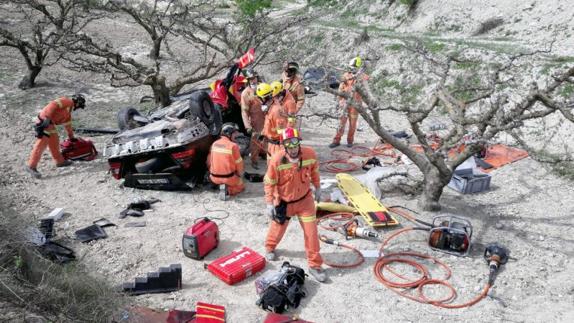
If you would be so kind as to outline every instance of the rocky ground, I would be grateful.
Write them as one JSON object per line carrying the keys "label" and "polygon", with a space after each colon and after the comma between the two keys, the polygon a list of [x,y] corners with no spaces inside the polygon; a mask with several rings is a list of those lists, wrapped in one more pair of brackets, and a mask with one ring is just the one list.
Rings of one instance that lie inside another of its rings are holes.
{"label": "rocky ground", "polygon": [[[17,53],[7,53],[0,64],[0,150],[6,152],[0,155],[0,205],[17,210],[23,219],[34,220],[56,207],[63,207],[69,215],[56,225],[57,235],[77,252],[79,260],[91,268],[93,275],[98,275],[115,284],[131,281],[136,277],[170,264],[181,263],[183,268],[183,289],[173,293],[132,297],[133,303],[160,309],[192,310],[198,301],[226,306],[228,322],[261,322],[266,314],[254,304],[257,299],[253,282],[258,275],[233,286],[226,285],[204,269],[204,265],[240,246],[247,246],[261,253],[269,220],[264,215],[263,189],[261,184],[248,183],[245,192],[227,202],[217,200],[215,192],[206,190],[186,192],[155,192],[125,188],[107,172],[107,162],[102,158],[57,170],[46,153],[39,169],[44,176],[41,180],[33,180],[22,170],[34,140],[30,122],[38,109],[57,96],[71,93],[81,86],[88,99],[87,109],[74,116],[79,124],[100,127],[114,127],[115,112],[121,107],[137,102],[147,89],[116,89],[95,81],[90,75],[68,74],[53,67],[43,72],[39,87],[24,92],[14,88],[22,66]],[[488,268],[482,257],[485,244],[498,241],[510,250],[512,258],[503,268],[488,297],[473,307],[459,310],[441,309],[402,298],[379,283],[373,275],[374,259],[368,259],[358,268],[345,270],[328,268],[329,281],[323,285],[310,278],[305,285],[309,294],[294,312],[305,319],[316,322],[425,322],[448,321],[484,322],[568,322],[574,320],[574,243],[573,237],[574,201],[574,186],[531,158],[527,158],[492,172],[491,191],[473,195],[461,195],[447,188],[441,200],[445,212],[468,218],[474,226],[473,248],[468,257],[457,257],[430,251],[425,242],[426,236],[421,232],[407,234],[395,240],[390,250],[409,249],[430,254],[447,263],[453,270],[451,282],[458,292],[457,302],[464,302],[480,292],[487,279]],[[181,251],[181,234],[198,218],[203,216],[220,217],[221,245],[202,261],[186,258]],[[304,119],[302,129],[305,143],[317,149],[321,160],[331,159],[327,145],[334,132],[335,120]],[[306,268],[302,233],[298,224],[292,223],[278,250],[280,260],[267,265],[266,270],[279,268],[283,260]],[[109,238],[84,244],[73,240],[74,232],[102,217],[110,219],[117,226],[106,228]],[[119,213],[127,203],[138,197],[154,197],[162,200],[141,219],[119,219]],[[392,194],[383,196],[382,202],[387,205],[401,205],[417,210],[416,197]],[[334,100],[325,93],[307,100],[305,109],[329,109]],[[333,262],[348,257],[345,251],[323,244],[322,255]],[[364,124],[355,142],[372,147],[376,139]],[[381,243],[368,241],[350,241],[361,249],[377,249]],[[125,222],[146,221],[147,227],[126,229]],[[384,116],[391,127],[402,123],[395,115],[389,114]],[[446,291],[429,287],[429,296],[440,297]],[[99,149],[109,137],[92,137]],[[436,214],[422,213],[421,218],[429,220]],[[394,230],[382,230],[383,237],[390,235]],[[429,265],[433,274],[440,275],[435,266]],[[332,174],[322,172],[322,178],[333,178]],[[409,223],[401,219],[403,226]]]}

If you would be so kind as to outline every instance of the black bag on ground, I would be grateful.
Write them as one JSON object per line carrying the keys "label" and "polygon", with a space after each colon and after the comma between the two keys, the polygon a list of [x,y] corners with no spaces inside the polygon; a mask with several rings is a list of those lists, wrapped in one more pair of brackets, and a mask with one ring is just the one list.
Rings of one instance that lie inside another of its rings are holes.
{"label": "black bag on ground", "polygon": [[282,313],[288,309],[298,307],[302,298],[306,296],[306,293],[303,287],[305,279],[305,273],[303,269],[297,266],[290,265],[289,262],[284,262],[281,268],[282,275],[280,279],[272,283],[264,290],[256,304],[262,308],[262,309],[276,313]]}

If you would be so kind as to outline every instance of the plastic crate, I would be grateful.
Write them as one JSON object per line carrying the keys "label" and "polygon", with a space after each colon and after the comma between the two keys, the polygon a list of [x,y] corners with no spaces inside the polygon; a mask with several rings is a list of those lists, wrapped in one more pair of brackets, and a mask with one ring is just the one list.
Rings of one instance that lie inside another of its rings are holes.
{"label": "plastic crate", "polygon": [[488,190],[490,187],[491,175],[484,173],[471,169],[462,169],[455,171],[448,185],[451,188],[461,193],[466,194],[476,193]]}

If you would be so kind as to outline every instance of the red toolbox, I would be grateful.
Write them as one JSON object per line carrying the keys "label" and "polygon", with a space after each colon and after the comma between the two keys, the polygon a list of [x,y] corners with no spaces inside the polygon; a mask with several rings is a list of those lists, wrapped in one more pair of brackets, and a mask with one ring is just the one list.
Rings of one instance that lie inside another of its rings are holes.
{"label": "red toolbox", "polygon": [[217,305],[206,303],[201,302],[197,302],[196,308],[195,323],[218,323],[225,322],[225,310],[224,306]]}
{"label": "red toolbox", "polygon": [[74,141],[67,139],[60,144],[61,153],[65,159],[89,161],[95,159],[98,153],[92,141],[87,139],[77,138]]}
{"label": "red toolbox", "polygon": [[264,257],[251,249],[243,246],[242,248],[234,250],[231,254],[218,258],[207,266],[207,269],[213,274],[228,284],[232,285],[245,279],[262,270],[265,266],[266,262]]}

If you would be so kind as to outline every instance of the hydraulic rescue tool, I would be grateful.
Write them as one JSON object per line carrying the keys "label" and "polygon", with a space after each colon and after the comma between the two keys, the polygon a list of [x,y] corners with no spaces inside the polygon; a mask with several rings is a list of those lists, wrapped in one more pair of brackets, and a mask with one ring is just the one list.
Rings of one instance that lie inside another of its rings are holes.
{"label": "hydraulic rescue tool", "polygon": [[509,256],[509,251],[502,246],[496,243],[492,243],[487,246],[484,252],[484,257],[489,265],[489,272],[490,270],[489,279],[489,284],[493,286],[496,274],[501,265],[506,264],[508,260]]}
{"label": "hydraulic rescue tool", "polygon": [[378,238],[379,234],[367,228],[359,226],[359,223],[357,219],[352,219],[354,220],[349,221],[342,225],[337,228],[337,232],[343,234],[347,240],[354,238]]}

